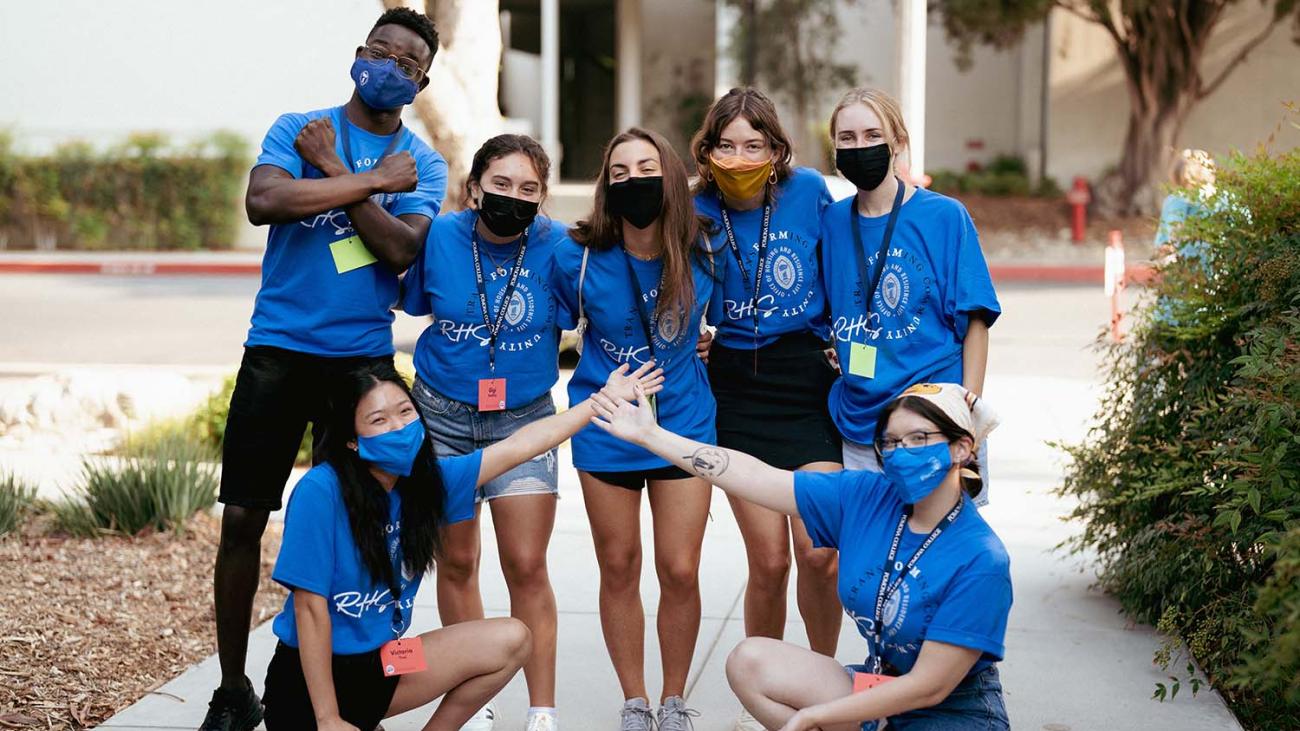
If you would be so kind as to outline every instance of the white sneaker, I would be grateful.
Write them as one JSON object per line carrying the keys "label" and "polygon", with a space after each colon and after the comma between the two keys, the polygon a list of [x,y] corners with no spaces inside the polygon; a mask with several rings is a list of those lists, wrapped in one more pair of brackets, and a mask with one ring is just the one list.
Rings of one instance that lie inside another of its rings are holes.
{"label": "white sneaker", "polygon": [[526,722],[525,731],[558,731],[558,723],[557,718],[554,714],[548,713],[530,713],[527,718]]}
{"label": "white sneaker", "polygon": [[759,722],[746,710],[742,709],[735,723],[734,728],[735,731],[766,731],[765,727]]}
{"label": "white sneaker", "polygon": [[492,731],[497,715],[497,711],[494,702],[490,701],[473,716],[461,727],[461,731]]}

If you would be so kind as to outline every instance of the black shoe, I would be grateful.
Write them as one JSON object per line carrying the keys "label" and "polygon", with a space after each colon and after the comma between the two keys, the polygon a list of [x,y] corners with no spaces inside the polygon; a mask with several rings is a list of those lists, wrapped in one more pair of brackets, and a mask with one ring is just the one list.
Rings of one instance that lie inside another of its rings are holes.
{"label": "black shoe", "polygon": [[253,689],[250,681],[244,677],[244,687],[237,689],[218,688],[213,694],[206,717],[199,731],[251,731],[262,722],[263,715],[262,702]]}

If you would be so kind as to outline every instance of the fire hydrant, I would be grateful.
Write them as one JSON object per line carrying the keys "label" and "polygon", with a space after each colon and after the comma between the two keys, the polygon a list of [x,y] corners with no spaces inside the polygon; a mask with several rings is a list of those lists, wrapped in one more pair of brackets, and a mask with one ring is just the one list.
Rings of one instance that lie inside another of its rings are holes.
{"label": "fire hydrant", "polygon": [[1085,177],[1075,176],[1071,190],[1067,192],[1066,199],[1072,208],[1072,242],[1078,244],[1083,242],[1086,225],[1086,209],[1091,200],[1090,188]]}

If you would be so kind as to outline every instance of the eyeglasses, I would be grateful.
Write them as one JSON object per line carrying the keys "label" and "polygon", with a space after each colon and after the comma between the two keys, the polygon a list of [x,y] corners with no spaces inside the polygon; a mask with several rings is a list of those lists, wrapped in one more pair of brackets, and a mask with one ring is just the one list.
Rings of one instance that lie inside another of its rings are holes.
{"label": "eyeglasses", "polygon": [[373,61],[382,61],[390,58],[394,60],[399,71],[405,78],[418,83],[423,77],[425,72],[416,61],[390,53],[387,49],[373,46],[362,46],[361,51],[365,57]]}
{"label": "eyeglasses", "polygon": [[944,435],[939,431],[927,431],[919,430],[905,434],[902,438],[884,437],[877,441],[876,446],[881,453],[891,452],[901,446],[905,449],[910,450],[920,449],[928,445],[931,437]]}

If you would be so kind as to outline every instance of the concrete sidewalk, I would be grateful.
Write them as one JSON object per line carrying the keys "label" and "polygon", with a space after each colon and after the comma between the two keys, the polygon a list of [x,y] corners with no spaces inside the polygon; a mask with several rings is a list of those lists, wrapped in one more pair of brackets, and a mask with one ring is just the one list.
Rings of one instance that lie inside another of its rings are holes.
{"label": "concrete sidewalk", "polygon": [[[1111,599],[1090,588],[1093,576],[1079,560],[1053,554],[1052,548],[1076,529],[1060,520],[1072,505],[1049,494],[1060,479],[1059,457],[1044,440],[1080,438],[1098,396],[1090,380],[991,373],[986,396],[1002,413],[1004,425],[992,441],[992,504],[983,511],[1011,552],[1015,598],[1001,671],[1014,728],[1062,731],[1089,729],[1240,729],[1217,695],[1209,690],[1162,704],[1150,699],[1155,683],[1166,679],[1150,660],[1160,640],[1151,628],[1131,625]],[[564,730],[571,731],[614,728],[622,698],[602,641],[597,606],[597,570],[581,495],[567,454],[562,455],[562,497],[549,561],[559,608],[558,703]],[[741,708],[727,686],[723,670],[726,655],[743,637],[741,600],[745,578],[743,545],[725,498],[715,490],[712,515],[705,540],[701,578],[703,620],[689,683],[689,704],[703,713],[694,726],[699,731],[726,731]],[[219,674],[213,656],[103,724],[114,729],[197,729]],[[489,615],[507,615],[508,601],[490,525],[484,525],[482,589]],[[647,677],[652,695],[659,691],[659,669],[653,617],[658,596],[650,556],[646,555],[642,587],[647,613]],[[498,698],[500,729],[521,729],[528,698],[521,673]],[[247,671],[259,688],[275,642],[268,623],[253,631]],[[417,601],[415,632],[438,626],[433,581],[427,581]],[[843,624],[839,660],[859,663],[863,644],[847,621]],[[384,722],[388,731],[418,730],[430,711],[426,709]],[[791,592],[787,639],[805,642]],[[650,547],[648,507],[643,514],[643,544]]]}

